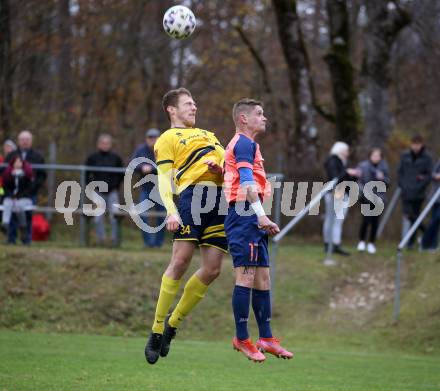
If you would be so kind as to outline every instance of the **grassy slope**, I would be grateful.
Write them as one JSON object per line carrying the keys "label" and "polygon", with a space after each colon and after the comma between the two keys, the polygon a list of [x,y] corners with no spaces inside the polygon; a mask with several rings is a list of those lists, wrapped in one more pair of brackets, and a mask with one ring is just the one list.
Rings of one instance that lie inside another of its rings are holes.
{"label": "grassy slope", "polygon": [[[86,333],[120,335],[145,335],[147,325],[151,323],[160,277],[169,257],[169,246],[159,250],[140,251],[128,242],[122,250],[68,248],[68,242],[62,240],[29,248],[0,246],[0,327],[18,330],[30,329],[38,331]],[[297,243],[282,247],[278,254],[275,285],[273,323],[276,334],[295,344],[300,343],[321,348],[341,343],[346,347],[361,347],[366,350],[381,350],[386,346],[395,349],[434,353],[440,352],[440,298],[438,294],[440,265],[439,257],[434,255],[406,254],[401,321],[396,326],[391,323],[391,301],[379,306],[373,311],[346,311],[329,309],[329,300],[334,288],[365,271],[384,270],[392,280],[394,269],[394,251],[390,246],[379,253],[377,257],[357,256],[339,260],[338,266],[331,268],[322,266],[321,247]],[[228,340],[234,331],[230,305],[230,296],[232,288],[232,271],[230,259],[226,257],[222,274],[195,312],[187,320],[181,332],[183,338],[203,340]],[[199,263],[196,256],[193,268]],[[254,337],[256,328],[252,325]]]}
{"label": "grassy slope", "polygon": [[437,358],[417,355],[397,354],[389,352],[379,354],[319,349],[314,350],[300,344],[296,351],[296,359],[286,362],[269,356],[265,364],[254,364],[232,350],[228,344],[219,342],[203,342],[177,341],[168,359],[162,359],[154,366],[148,366],[142,357],[144,339],[100,336],[57,335],[22,332],[0,331],[0,389],[5,390],[181,390],[277,390],[380,391],[429,390],[440,389],[440,378]]}

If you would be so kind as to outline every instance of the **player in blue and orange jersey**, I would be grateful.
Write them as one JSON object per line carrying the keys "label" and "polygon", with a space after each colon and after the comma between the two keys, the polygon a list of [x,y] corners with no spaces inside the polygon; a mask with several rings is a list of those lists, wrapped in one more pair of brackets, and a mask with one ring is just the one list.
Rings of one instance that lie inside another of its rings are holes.
{"label": "player in blue and orange jersey", "polygon": [[[163,99],[163,107],[171,122],[171,127],[160,136],[154,147],[158,172],[159,191],[167,211],[166,226],[169,231],[174,232],[174,239],[171,260],[163,275],[152,328],[145,350],[146,360],[153,365],[160,356],[165,357],[169,352],[171,340],[175,336],[177,327],[184,318],[204,296],[209,285],[216,279],[220,272],[223,254],[228,251],[224,228],[224,214],[219,213],[223,179],[221,165],[223,166],[224,150],[214,133],[194,127],[197,108],[190,92],[183,88],[167,92]],[[177,294],[181,280],[188,267],[197,246],[200,246],[201,266],[186,283],[183,294],[171,315],[168,319],[168,312]],[[213,208],[209,211],[199,213],[200,220],[194,220],[195,206],[201,206],[211,201]],[[173,186],[179,197],[177,208],[173,201]],[[211,184],[202,193],[196,185],[206,183]]]}
{"label": "player in blue and orange jersey", "polygon": [[[225,194],[229,205],[228,214],[225,220],[225,229],[236,276],[232,300],[232,304],[236,327],[236,335],[233,339],[233,347],[253,361],[261,362],[265,360],[264,351],[279,357],[290,359],[294,355],[282,347],[279,342],[272,334],[270,323],[271,319],[270,278],[269,270],[268,235],[273,235],[279,232],[278,226],[267,217],[261,203],[270,192],[270,185],[266,178],[260,147],[254,140],[257,135],[264,132],[266,127],[266,120],[261,102],[250,99],[243,99],[234,104],[233,117],[236,127],[236,134],[226,148],[225,155],[224,179]],[[259,339],[254,345],[249,337],[247,325],[251,303],[259,329]]]}

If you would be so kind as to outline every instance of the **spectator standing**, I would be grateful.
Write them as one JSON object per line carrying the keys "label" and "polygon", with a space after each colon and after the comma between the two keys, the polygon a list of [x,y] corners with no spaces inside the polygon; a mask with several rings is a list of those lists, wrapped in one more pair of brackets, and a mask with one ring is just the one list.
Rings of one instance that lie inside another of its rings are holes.
{"label": "spectator standing", "polygon": [[[44,164],[45,161],[41,153],[33,148],[33,136],[31,132],[27,130],[24,130],[19,133],[18,138],[18,149],[12,150],[6,157],[6,161],[9,162],[16,156],[19,155],[23,161],[26,161],[32,165],[37,164]],[[46,178],[46,171],[39,169],[34,169],[34,179],[32,191],[32,196],[33,204],[37,204],[37,195],[43,184]]]}
{"label": "spectator standing", "polygon": [[[86,176],[86,182],[97,181],[105,182],[108,186],[108,191],[98,193],[104,200],[106,204],[106,212],[108,212],[111,225],[111,238],[113,246],[118,246],[118,223],[114,213],[116,209],[115,204],[119,204],[119,188],[124,177],[123,173],[99,171],[87,171]],[[123,168],[123,162],[120,156],[116,153],[112,151],[112,146],[113,142],[110,134],[101,134],[98,139],[97,144],[97,152],[90,155],[85,162],[86,166],[99,167],[106,167]],[[98,244],[103,244],[105,241],[105,213],[95,217],[95,221],[96,233]]]}
{"label": "spectator standing", "polygon": [[[16,145],[12,140],[8,139],[4,141],[3,146],[3,152],[0,156],[0,163],[4,163],[5,159],[6,156],[17,149]],[[2,204],[4,195],[4,190],[3,186],[2,175],[0,175],[0,204]],[[0,168],[0,173],[4,173],[4,168]],[[2,213],[1,211],[0,214],[0,218],[1,220]]]}
{"label": "spectator standing", "polygon": [[[404,222],[403,237],[411,225],[415,222],[421,211],[421,208],[426,196],[426,192],[431,180],[433,162],[431,156],[426,150],[423,137],[418,134],[411,139],[410,149],[402,153],[398,170],[398,184],[401,190],[402,205],[403,207]],[[410,239],[408,243],[408,248],[412,249],[416,235],[416,231]],[[419,227],[423,233],[425,229],[422,223]]]}
{"label": "spectator standing", "polygon": [[[33,172],[30,164],[22,159],[19,155],[15,155],[10,161],[8,166],[2,176],[5,193],[3,203],[4,209],[2,219],[2,225],[8,232],[8,238],[10,238],[9,230],[16,227],[11,226],[12,216],[13,212],[16,217],[21,236],[22,243],[27,245],[31,243],[31,232],[28,228],[31,223],[31,219],[28,211],[33,205],[32,199],[33,183]],[[8,243],[12,244],[16,242],[8,239]]]}
{"label": "spectator standing", "polygon": [[[15,156],[20,156],[23,161],[27,161],[31,166],[35,164],[44,164],[45,161],[41,153],[33,148],[33,134],[28,130],[24,130],[19,133],[17,140],[18,140],[18,148],[12,151],[7,155],[5,160],[9,163]],[[34,169],[34,178],[32,185],[31,198],[33,205],[37,205],[37,197],[40,190],[46,179],[46,172],[41,169]],[[15,214],[12,215],[8,237],[8,242],[15,243],[17,234],[17,223]],[[32,224],[28,224],[27,228],[30,239],[32,236]],[[28,213],[28,218],[32,219],[31,210]]]}
{"label": "spectator standing", "polygon": [[[139,203],[149,200],[154,203],[154,207],[148,210],[154,210],[157,212],[163,212],[165,216],[160,216],[151,222],[153,227],[157,227],[164,223],[166,214],[166,210],[164,206],[156,201],[160,200],[157,183],[157,171],[156,167],[150,164],[144,163],[136,167],[136,171],[141,177],[151,174],[155,176],[154,181],[148,181],[141,186]],[[155,163],[154,146],[160,134],[160,130],[153,128],[146,130],[145,138],[145,142],[135,150],[132,159],[143,157],[146,158]],[[164,226],[161,230],[155,233],[148,232],[143,230],[142,235],[145,247],[161,247],[163,243],[165,232]],[[142,216],[142,220],[147,223],[148,219]]]}
{"label": "spectator standing", "polygon": [[[346,256],[351,255],[341,247],[343,223],[348,209],[343,207],[345,202],[335,202],[335,200],[344,201],[348,202],[348,194],[345,192],[341,194],[337,190],[329,192],[324,196],[326,209],[323,229],[324,245],[326,253],[328,250],[328,246],[332,243],[334,253]],[[328,181],[338,178],[338,183],[345,181],[351,181],[356,180],[359,175],[359,170],[352,168],[347,168],[347,163],[350,153],[349,146],[343,142],[336,142],[332,147],[328,158],[325,163],[325,168]],[[342,206],[342,210],[335,209]]]}
{"label": "spectator standing", "polygon": [[[382,181],[388,186],[390,182],[388,163],[383,158],[382,150],[379,148],[373,148],[368,155],[368,159],[360,163],[358,167],[360,171],[359,183],[361,190],[361,202],[364,204],[370,204],[371,208],[375,208],[372,201],[367,199],[363,193],[363,189],[366,184],[372,181]],[[376,254],[375,241],[380,218],[380,216],[364,216],[363,214],[359,235],[360,240],[357,247],[358,251],[366,251],[371,254]],[[386,193],[375,191],[375,194],[385,202]],[[370,229],[368,243],[366,244],[368,229]]]}
{"label": "spectator standing", "polygon": [[[422,241],[422,250],[429,251],[433,251],[437,250],[438,246],[438,240],[440,224],[440,198],[438,198],[434,205],[432,210],[432,214],[430,222],[423,236]],[[440,186],[440,159],[436,164],[434,168],[432,177],[433,183],[431,197],[433,196]]]}
{"label": "spectator standing", "polygon": [[17,145],[16,144],[13,140],[9,139],[8,139],[4,141],[3,146],[3,153],[1,157],[1,158],[5,159],[4,158],[17,149]]}

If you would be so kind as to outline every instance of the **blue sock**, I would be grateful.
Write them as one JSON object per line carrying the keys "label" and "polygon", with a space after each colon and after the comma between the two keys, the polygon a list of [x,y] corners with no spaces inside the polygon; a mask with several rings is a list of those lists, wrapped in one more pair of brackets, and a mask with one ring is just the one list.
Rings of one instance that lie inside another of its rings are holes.
{"label": "blue sock", "polygon": [[248,330],[247,327],[250,308],[250,300],[251,288],[236,285],[234,288],[232,298],[232,304],[234,315],[236,327],[236,335],[239,340],[244,340],[249,338]]}
{"label": "blue sock", "polygon": [[271,338],[272,334],[270,325],[271,317],[271,305],[270,290],[262,290],[252,289],[252,305],[256,320],[258,325],[260,338]]}

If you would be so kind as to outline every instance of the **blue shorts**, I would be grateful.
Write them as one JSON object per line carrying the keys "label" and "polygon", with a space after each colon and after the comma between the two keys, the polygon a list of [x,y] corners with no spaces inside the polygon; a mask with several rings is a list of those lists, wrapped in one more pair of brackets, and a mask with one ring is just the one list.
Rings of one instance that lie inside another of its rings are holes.
{"label": "blue shorts", "polygon": [[[228,243],[229,251],[232,257],[234,267],[250,266],[263,267],[269,267],[268,236],[266,232],[258,227],[258,222],[257,217],[254,213],[249,216],[240,216],[236,210],[243,210],[243,203],[238,207],[239,203],[230,206],[225,221],[225,230]],[[245,203],[244,210],[249,210],[250,206],[248,202]]]}
{"label": "blue shorts", "polygon": [[[219,214],[220,202],[226,202],[221,187],[196,186],[189,186],[179,194],[178,212],[182,221],[182,225],[174,234],[173,240],[178,241],[191,241],[195,242],[200,246],[209,246],[217,248],[226,253],[228,249],[224,227],[225,215]],[[208,202],[208,207],[206,212],[203,211]]]}

